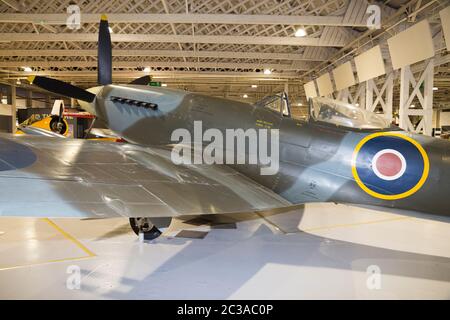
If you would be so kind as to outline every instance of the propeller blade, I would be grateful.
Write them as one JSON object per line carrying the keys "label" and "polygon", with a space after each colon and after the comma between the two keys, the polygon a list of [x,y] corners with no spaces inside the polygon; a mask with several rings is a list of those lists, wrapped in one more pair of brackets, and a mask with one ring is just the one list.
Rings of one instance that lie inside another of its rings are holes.
{"label": "propeller blade", "polygon": [[103,85],[107,85],[112,83],[112,52],[111,39],[107,17],[106,15],[102,15],[100,23],[98,41],[98,84]]}
{"label": "propeller blade", "polygon": [[129,84],[138,85],[148,85],[151,81],[151,76],[147,75],[136,79],[129,83]]}
{"label": "propeller blade", "polygon": [[39,76],[28,76],[28,81],[36,86],[51,92],[59,95],[91,103],[93,102],[96,96],[93,94],[83,89],[67,83],[57,80],[45,77]]}

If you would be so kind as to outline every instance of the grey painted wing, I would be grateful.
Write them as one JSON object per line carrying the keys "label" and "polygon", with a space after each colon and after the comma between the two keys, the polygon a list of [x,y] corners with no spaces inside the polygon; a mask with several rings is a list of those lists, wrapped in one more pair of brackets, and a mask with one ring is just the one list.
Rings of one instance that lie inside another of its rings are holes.
{"label": "grey painted wing", "polygon": [[161,217],[185,215],[226,213],[263,210],[289,206],[289,202],[274,193],[226,166],[176,166],[170,161],[170,151],[157,148],[147,148],[126,144],[35,136],[16,136],[1,134],[0,142],[0,216],[57,217],[87,217],[104,218],[120,216],[133,217]]}

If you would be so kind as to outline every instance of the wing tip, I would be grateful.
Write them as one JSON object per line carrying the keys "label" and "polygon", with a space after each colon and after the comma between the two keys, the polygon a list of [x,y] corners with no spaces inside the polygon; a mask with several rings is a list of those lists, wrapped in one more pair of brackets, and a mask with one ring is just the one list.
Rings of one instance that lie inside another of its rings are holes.
{"label": "wing tip", "polygon": [[31,84],[33,84],[34,81],[36,77],[35,75],[30,75],[32,76],[27,77],[28,82]]}

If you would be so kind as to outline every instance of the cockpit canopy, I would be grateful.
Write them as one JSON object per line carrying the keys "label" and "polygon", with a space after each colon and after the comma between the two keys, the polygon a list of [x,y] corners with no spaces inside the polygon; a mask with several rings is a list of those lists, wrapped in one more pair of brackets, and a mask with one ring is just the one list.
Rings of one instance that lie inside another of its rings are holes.
{"label": "cockpit canopy", "polygon": [[[328,123],[338,126],[360,129],[382,129],[389,128],[390,124],[388,120],[381,116],[363,109],[351,104],[336,100],[320,97],[318,97],[310,100],[310,109],[309,120]],[[277,94],[271,95],[264,98],[254,105],[267,108],[280,115],[280,117],[292,117],[290,104],[286,93],[282,92]]]}
{"label": "cockpit canopy", "polygon": [[374,113],[344,102],[327,98],[315,98],[311,100],[311,116],[314,120],[351,128],[366,129],[382,129],[389,128],[390,124],[388,120]]}

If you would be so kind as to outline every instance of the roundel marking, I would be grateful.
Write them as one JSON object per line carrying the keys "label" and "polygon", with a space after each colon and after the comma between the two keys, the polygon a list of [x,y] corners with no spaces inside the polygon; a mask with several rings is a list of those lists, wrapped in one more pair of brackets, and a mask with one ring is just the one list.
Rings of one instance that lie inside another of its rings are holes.
{"label": "roundel marking", "polygon": [[30,166],[37,161],[37,157],[35,153],[34,153],[32,149],[25,145],[5,138],[0,138],[0,171],[5,171],[22,169]]}
{"label": "roundel marking", "polygon": [[392,149],[384,149],[375,154],[372,160],[372,168],[375,174],[380,178],[384,180],[391,181],[400,178],[405,173],[407,165],[406,160],[402,154],[396,150]]}
{"label": "roundel marking", "polygon": [[417,192],[424,185],[429,173],[429,161],[427,153],[419,143],[412,138],[400,133],[394,132],[378,132],[364,137],[357,145],[354,150],[351,163],[352,169],[352,174],[358,186],[371,196],[385,200],[395,200],[405,198]]}

